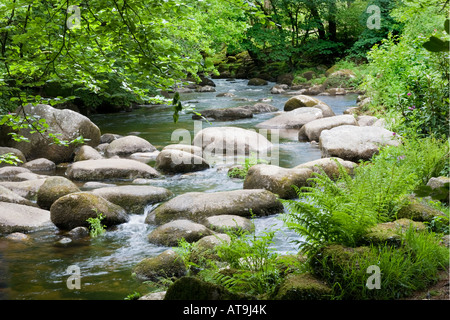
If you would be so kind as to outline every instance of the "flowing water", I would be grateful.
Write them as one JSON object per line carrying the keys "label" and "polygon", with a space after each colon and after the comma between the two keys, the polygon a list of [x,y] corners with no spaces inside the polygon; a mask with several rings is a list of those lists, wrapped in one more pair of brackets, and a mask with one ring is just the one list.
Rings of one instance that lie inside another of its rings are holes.
{"label": "flowing water", "polygon": [[[144,223],[146,214],[152,210],[154,206],[148,206],[144,215],[130,215],[130,222],[117,226],[100,237],[64,242],[64,237],[54,225],[29,234],[31,242],[16,242],[0,238],[0,299],[124,299],[127,295],[136,291],[144,293],[150,289],[148,285],[140,283],[132,277],[132,269],[138,262],[147,257],[154,256],[169,248],[150,244],[147,240],[147,235],[156,227]],[[192,139],[195,130],[191,114],[182,114],[177,125],[172,122],[172,109],[168,106],[145,106],[132,112],[91,116],[91,120],[97,124],[103,133],[134,134],[146,139],[159,149],[178,140],[172,141],[172,133],[177,129],[185,129],[192,133]],[[261,99],[272,99],[268,103],[282,110],[290,95],[270,95],[270,89],[274,83],[259,87],[252,87],[247,85],[248,80],[216,80],[216,93],[192,93],[182,94],[183,101],[192,104],[198,112],[208,108],[220,108],[252,104]],[[150,184],[167,188],[177,195],[191,191],[212,192],[242,189],[243,181],[228,178],[226,167],[215,166],[210,169],[190,174],[167,176],[163,178],[151,180]],[[281,133],[279,143],[279,165],[283,167],[292,167],[321,157],[320,151],[316,144],[296,141],[296,131]],[[274,249],[279,253],[294,253],[298,250],[293,240],[299,240],[297,235],[284,227],[278,215],[255,219],[256,233],[268,230],[276,230]],[[202,123],[203,128],[210,126],[233,126],[252,129],[256,124],[273,117],[274,113],[256,114],[253,118],[227,122]],[[355,104],[356,95],[335,96],[323,96],[317,97],[329,105],[337,115],[342,114],[345,109]],[[70,276],[66,268],[74,264],[80,268],[81,280],[81,289],[68,290],[67,283]],[[218,93],[232,92],[236,97],[216,97]],[[245,98],[252,101],[237,101],[233,99]]]}

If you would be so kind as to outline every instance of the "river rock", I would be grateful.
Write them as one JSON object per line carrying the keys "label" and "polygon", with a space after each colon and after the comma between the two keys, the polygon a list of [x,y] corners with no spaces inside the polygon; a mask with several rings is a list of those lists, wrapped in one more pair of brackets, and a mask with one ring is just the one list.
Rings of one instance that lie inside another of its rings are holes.
{"label": "river rock", "polygon": [[272,148],[272,144],[267,138],[253,130],[248,130],[235,127],[209,127],[198,132],[194,137],[193,144],[203,149],[203,157],[206,158],[205,155],[237,155],[248,155],[252,153],[264,153]]}
{"label": "river rock", "polygon": [[132,180],[138,178],[154,178],[160,175],[155,169],[145,164],[138,161],[127,159],[101,159],[99,160],[86,160],[73,163],[68,169],[66,173],[68,178],[72,180],[89,181],[114,180]]}
{"label": "river rock", "polygon": [[85,145],[84,145],[75,152],[74,162],[88,160],[96,160],[101,159],[103,158],[101,154],[95,149],[89,146]]}
{"label": "river rock", "polygon": [[204,170],[210,168],[209,163],[203,158],[195,155],[189,152],[178,150],[170,149],[166,149],[161,152],[156,159],[155,169],[156,169],[166,173],[183,173],[199,171]]}
{"label": "river rock", "polygon": [[318,119],[323,118],[323,114],[321,110],[317,108],[309,107],[304,107],[302,108],[298,108],[289,112],[285,112],[271,119],[265,121],[257,125],[258,128],[269,128],[292,129],[300,129],[304,125],[309,122]]}
{"label": "river rock", "polygon": [[195,242],[205,236],[212,235],[213,233],[212,231],[203,225],[198,223],[195,223],[189,220],[182,219],[169,222],[158,227],[151,232],[148,236],[149,242],[154,244],[166,246],[178,246],[179,240],[183,239],[190,243]]}
{"label": "river rock", "polygon": [[243,108],[250,110],[253,114],[266,113],[279,111],[279,109],[272,105],[265,103],[257,103],[253,105],[247,105],[240,107]]}
{"label": "river rock", "polygon": [[313,106],[313,107],[321,110],[324,118],[327,117],[334,117],[335,115],[334,111],[331,108],[331,107],[326,104],[322,102]]}
{"label": "river rock", "polygon": [[121,135],[109,133],[106,133],[102,135],[101,136],[99,144],[110,143],[113,141],[122,137]]}
{"label": "river rock", "polygon": [[157,149],[156,151],[150,152],[144,152],[134,153],[129,156],[129,159],[135,160],[144,163],[148,163],[152,161],[155,161],[160,152]]}
{"label": "river rock", "polygon": [[28,169],[33,172],[50,172],[55,171],[56,167],[56,164],[52,161],[45,158],[40,158],[28,162],[21,166]]}
{"label": "river rock", "polygon": [[29,200],[24,198],[8,189],[8,188],[1,186],[0,187],[0,202],[5,202],[19,204],[37,207],[37,205],[33,202]]}
{"label": "river rock", "polygon": [[151,143],[144,139],[137,136],[130,135],[112,141],[106,149],[105,154],[108,157],[118,156],[121,157],[125,157],[129,156],[134,153],[143,152],[153,152],[157,150]]}
{"label": "river rock", "polygon": [[158,281],[162,278],[167,278],[180,277],[186,274],[187,270],[180,255],[174,251],[169,249],[154,257],[146,258],[139,262],[133,269],[133,273],[139,281]]}
{"label": "river rock", "polygon": [[[425,222],[431,222],[434,218],[439,217],[445,218],[446,217],[444,213],[424,203],[419,202],[417,199],[412,198],[409,203],[403,206],[398,210],[397,215],[397,219],[410,219],[414,221]],[[447,220],[448,222],[448,217]]]}
{"label": "river rock", "polygon": [[427,186],[431,188],[431,190],[438,191],[442,196],[445,192],[446,196],[447,197],[444,197],[440,200],[448,204],[449,202],[449,197],[450,195],[448,191],[449,187],[450,179],[449,177],[439,176],[441,177],[433,177],[427,182]]}
{"label": "river rock", "polygon": [[184,276],[172,283],[167,290],[164,300],[208,300],[249,300],[255,298],[248,295],[239,293],[233,293],[224,287],[213,283],[202,280],[198,277],[190,276]]}
{"label": "river rock", "polygon": [[202,116],[206,118],[211,119],[223,121],[230,121],[239,119],[250,118],[254,117],[252,111],[245,108],[239,107],[234,107],[230,108],[223,108],[203,110],[200,112],[201,116],[193,113],[192,118],[193,120],[203,119]]}
{"label": "river rock", "polygon": [[62,197],[53,203],[50,209],[51,220],[59,229],[68,230],[81,226],[89,227],[89,223],[85,220],[89,218],[96,218],[98,214],[102,214],[106,217],[100,222],[108,227],[126,222],[130,219],[123,208],[110,202],[103,198],[87,192],[80,192],[78,193],[72,193]]}
{"label": "river rock", "polygon": [[309,185],[307,181],[311,176],[312,170],[305,168],[291,169],[278,167],[278,166],[263,164],[253,165],[249,170],[244,181],[244,189],[266,189],[277,195],[283,199],[291,199],[297,197],[297,193],[292,186],[296,186],[300,188]]}
{"label": "river rock", "polygon": [[[3,181],[25,181],[18,175],[25,173],[33,173],[29,169],[22,167],[10,166],[6,166],[1,168],[0,169],[0,180]],[[30,180],[28,179],[24,179],[26,180]]]}
{"label": "river rock", "polygon": [[359,126],[363,127],[364,126],[371,126],[375,124],[375,122],[379,120],[377,117],[364,115],[362,116],[357,116],[357,118],[356,118],[358,122]]}
{"label": "river rock", "polygon": [[192,221],[202,223],[206,217],[225,214],[249,217],[253,214],[256,216],[262,216],[282,212],[284,207],[274,194],[269,191],[260,189],[253,190],[244,190],[224,191],[211,193],[195,192],[191,192],[180,195],[164,203],[157,208],[150,214],[146,218],[147,224],[153,217],[156,224],[162,224],[177,219],[188,219]]}
{"label": "river rock", "polygon": [[[19,150],[15,148],[4,147],[0,147],[0,156],[3,155],[10,153],[11,154],[17,157],[22,163],[26,163],[27,160],[26,159],[23,153]],[[4,166],[9,166],[9,164],[4,163],[0,163],[0,168]]]}
{"label": "river rock", "polygon": [[46,179],[44,178],[42,179],[28,180],[24,181],[16,182],[9,181],[1,182],[0,183],[1,186],[5,187],[20,196],[29,200],[35,200],[39,189],[42,186]]}
{"label": "river rock", "polygon": [[64,177],[55,176],[47,178],[43,184],[39,189],[37,193],[37,204],[43,209],[49,210],[51,206],[55,201],[61,197],[71,193],[80,192],[80,189],[71,181]]}
{"label": "river rock", "polygon": [[291,111],[298,108],[311,107],[313,107],[318,104],[323,102],[315,98],[305,95],[296,95],[291,98],[285,103],[284,107],[284,111]]}
{"label": "river rock", "polygon": [[36,229],[51,225],[50,216],[50,212],[42,209],[26,205],[4,202],[0,202],[0,233],[27,232],[36,230]]}
{"label": "river rock", "polygon": [[167,150],[178,150],[191,153],[200,157],[202,156],[202,148],[197,146],[184,144],[170,144],[172,145],[168,145],[163,148],[162,151]]}
{"label": "river rock", "polygon": [[322,131],[343,125],[353,125],[358,126],[358,123],[354,116],[350,115],[342,115],[330,117],[314,120],[305,124],[300,130],[298,135],[299,141],[303,141],[307,140],[312,141],[319,141],[319,138]]}
{"label": "river rock", "polygon": [[[87,140],[86,144],[92,146],[98,145],[100,140],[100,129],[86,117],[74,111],[66,109],[61,110],[54,108],[49,105],[39,104],[35,106],[30,104],[23,107],[26,115],[44,118],[49,126],[47,131],[54,134],[60,134],[59,139],[70,141],[82,135]],[[59,163],[71,161],[76,145],[62,146],[54,144],[50,144],[51,141],[44,135],[37,133],[30,133],[30,129],[22,129],[18,133],[29,139],[30,142],[16,142],[11,139],[5,134],[0,134],[0,144],[16,148],[22,151],[27,160],[31,160],[41,158],[45,158],[54,162]],[[17,110],[18,114],[23,115],[23,111]]]}
{"label": "river rock", "polygon": [[357,166],[357,164],[353,162],[344,160],[339,158],[320,158],[322,159],[315,160],[305,163],[299,165],[293,168],[307,168],[312,170],[313,172],[322,174],[322,169],[326,175],[332,179],[336,179],[340,176],[338,164],[337,165],[336,160],[346,170],[349,175],[353,175],[354,170]]}
{"label": "river rock", "polygon": [[204,86],[197,86],[195,90],[197,92],[203,93],[206,92],[216,92],[216,89],[212,86],[206,85]]}
{"label": "river rock", "polygon": [[284,94],[288,89],[289,91],[289,85],[285,84],[278,84],[271,88],[270,93],[273,94]]}
{"label": "river rock", "polygon": [[107,187],[96,189],[91,192],[95,195],[100,196],[113,203],[120,206],[125,209],[127,213],[142,214],[144,213],[146,206],[168,200],[174,194],[169,190],[161,187],[149,186],[135,186],[129,185],[127,186]]}
{"label": "river rock", "polygon": [[216,215],[218,216],[213,216],[205,218],[204,222],[203,222],[205,226],[214,231],[221,232],[233,231],[234,232],[240,232],[245,231],[250,232],[254,231],[254,226],[251,220],[247,218],[235,215]]}
{"label": "river rock", "polygon": [[360,160],[370,160],[374,154],[378,153],[380,146],[398,146],[400,143],[395,137],[394,133],[386,129],[378,127],[362,127],[356,126],[345,125],[322,131],[319,142],[319,146],[322,153],[322,157],[338,157],[342,159],[357,162]]}
{"label": "river rock", "polygon": [[248,83],[249,86],[263,86],[268,84],[268,82],[266,80],[258,78],[253,78],[249,80]]}

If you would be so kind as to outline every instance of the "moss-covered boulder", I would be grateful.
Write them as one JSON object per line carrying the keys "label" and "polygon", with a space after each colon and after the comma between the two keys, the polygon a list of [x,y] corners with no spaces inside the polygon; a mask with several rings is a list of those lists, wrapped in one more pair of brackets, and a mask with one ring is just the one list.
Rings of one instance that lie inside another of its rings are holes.
{"label": "moss-covered boulder", "polygon": [[291,168],[293,169],[284,168],[272,165],[263,164],[259,164],[251,167],[248,172],[244,181],[244,189],[264,189],[276,194],[283,199],[291,199],[297,197],[297,194],[292,185],[300,188],[308,185],[308,179],[311,178],[312,170],[305,168]]}
{"label": "moss-covered boulder", "polygon": [[318,104],[323,102],[315,98],[305,95],[298,95],[291,98],[285,103],[284,107],[284,111],[291,111],[298,108],[311,107],[313,107]]}
{"label": "moss-covered boulder", "polygon": [[260,78],[253,78],[249,80],[248,83],[249,86],[263,86],[268,84],[269,83],[265,80]]}
{"label": "moss-covered boulder", "polygon": [[230,236],[226,234],[213,234],[215,235],[206,236],[197,241],[193,247],[191,253],[190,257],[190,261],[200,266],[200,267],[205,264],[205,262],[213,260],[221,260],[217,253],[217,247],[224,244],[230,244],[231,240]]}
{"label": "moss-covered boulder", "polygon": [[[354,262],[368,256],[371,252],[369,247],[363,246],[353,248],[335,244],[337,245],[329,245],[320,249],[310,260],[310,264],[314,275],[321,279],[332,279],[336,274],[340,273],[350,265],[357,266]],[[335,275],[329,273],[333,272]]]}
{"label": "moss-covered boulder", "polygon": [[188,220],[183,219],[179,220],[175,220],[158,227],[151,232],[148,236],[149,242],[159,245],[170,246],[177,246],[179,241],[184,238],[189,243],[197,241],[203,237],[208,236],[213,234],[213,232],[202,224],[195,223]]}
{"label": "moss-covered boulder", "polygon": [[47,178],[43,184],[39,189],[37,193],[37,204],[42,208],[48,210],[54,202],[63,196],[71,193],[80,192],[80,189],[71,181],[63,177],[56,176]]}
{"label": "moss-covered boulder", "polygon": [[154,257],[146,258],[141,261],[134,267],[133,272],[137,279],[141,281],[157,281],[161,278],[166,278],[181,277],[186,274],[186,268],[180,255],[173,250],[169,249]]}
{"label": "moss-covered boulder", "polygon": [[331,289],[322,281],[316,278],[310,273],[303,273],[299,274],[289,274],[280,285],[274,298],[274,300],[322,300],[329,299],[331,294]]}
{"label": "moss-covered boulder", "polygon": [[144,214],[146,206],[168,200],[174,195],[171,191],[165,188],[145,185],[141,186],[137,185],[136,186],[130,185],[125,186],[106,187],[93,190],[92,193],[98,196],[100,196],[113,203],[122,207],[129,213],[140,214]]}
{"label": "moss-covered boulder", "polygon": [[411,199],[409,203],[401,208],[397,213],[397,218],[400,219],[404,218],[422,222],[428,222],[432,221],[435,217],[447,217],[444,213],[426,204],[422,203],[415,199]]}
{"label": "moss-covered boulder", "polygon": [[196,277],[182,277],[173,283],[167,290],[164,300],[243,300],[247,300],[250,298],[242,293],[242,295],[230,292],[230,291],[223,287],[215,284],[204,281]]}
{"label": "moss-covered boulder", "polygon": [[402,241],[402,234],[408,230],[409,228],[413,228],[417,231],[422,231],[426,230],[426,226],[421,222],[415,222],[409,219],[402,218],[404,219],[399,219],[392,222],[380,223],[370,228],[366,234],[362,237],[361,244],[388,245],[399,247]]}
{"label": "moss-covered boulder", "polygon": [[54,202],[50,209],[51,220],[59,229],[70,230],[79,226],[89,227],[89,223],[85,220],[89,218],[96,218],[99,213],[103,214],[106,217],[100,222],[108,227],[126,222],[130,219],[123,208],[110,202],[103,198],[86,192],[78,192],[69,194],[60,198]]}

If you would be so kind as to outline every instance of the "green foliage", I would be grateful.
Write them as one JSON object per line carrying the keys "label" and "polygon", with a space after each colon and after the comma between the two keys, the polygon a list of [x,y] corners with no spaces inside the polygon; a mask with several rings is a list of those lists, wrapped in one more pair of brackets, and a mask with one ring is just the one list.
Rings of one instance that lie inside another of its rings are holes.
{"label": "green foliage", "polygon": [[8,153],[0,155],[0,164],[5,163],[11,165],[16,166],[20,163],[23,163],[23,161],[18,158],[18,157],[11,153]]}
{"label": "green foliage", "polygon": [[423,136],[434,135],[438,137],[448,137],[449,131],[448,125],[449,119],[449,52],[429,52],[423,46],[430,37],[449,38],[439,29],[435,26],[446,18],[442,5],[438,1],[430,0],[430,5],[425,8],[414,0],[392,11],[397,21],[404,23],[403,33],[399,36],[391,35],[379,45],[375,45],[368,55],[369,65],[364,87],[372,98],[373,109],[386,114],[390,114],[397,124],[396,130],[402,134],[417,132]]}
{"label": "green foliage", "polygon": [[100,222],[106,217],[101,213],[99,213],[96,209],[92,209],[97,213],[97,218],[92,218],[92,217],[85,220],[89,223],[90,235],[90,236],[94,238],[106,232],[105,228],[107,227]]}
{"label": "green foliage", "polygon": [[[356,299],[361,300],[372,299],[385,300],[402,298],[417,290],[421,290],[436,282],[438,271],[448,267],[449,250],[439,244],[439,238],[433,233],[424,232],[418,233],[412,227],[404,234],[401,248],[395,248],[388,246],[372,246],[366,250],[362,250],[357,254],[344,256],[340,249],[330,255],[318,256],[315,262],[319,264],[318,271],[325,281],[333,285],[333,299]],[[370,274],[366,273],[370,266],[378,266],[381,272],[380,279],[380,289],[370,289],[365,285]]]}
{"label": "green foliage", "polygon": [[141,294],[140,293],[135,291],[135,292],[129,294],[123,299],[126,300],[138,300],[141,296]]}
{"label": "green foliage", "polygon": [[385,147],[370,162],[362,163],[354,170],[354,178],[350,177],[340,164],[340,178],[334,182],[325,173],[319,174],[309,180],[313,186],[296,189],[300,200],[282,200],[288,210],[284,217],[285,224],[306,240],[298,244],[301,250],[310,254],[318,251],[321,247],[331,244],[340,244],[352,247],[356,245],[369,227],[376,223],[394,220],[399,209],[404,203],[408,195],[415,191],[418,186],[426,184],[431,177],[439,175],[449,156],[449,147],[447,141],[438,141],[432,138],[418,140],[414,139],[406,140],[399,147]]}
{"label": "green foliage", "polygon": [[235,167],[228,171],[228,176],[234,178],[246,179],[245,178],[249,169],[253,166],[259,164],[266,164],[269,162],[265,160],[257,158],[254,154],[249,155],[251,156],[245,158],[244,162],[242,164],[242,168],[240,167]]}

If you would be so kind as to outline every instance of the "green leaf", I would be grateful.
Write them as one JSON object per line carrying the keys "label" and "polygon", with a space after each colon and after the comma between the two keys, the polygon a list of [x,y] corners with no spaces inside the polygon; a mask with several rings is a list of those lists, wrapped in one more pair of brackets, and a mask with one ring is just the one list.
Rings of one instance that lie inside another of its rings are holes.
{"label": "green leaf", "polygon": [[450,42],[448,41],[444,41],[434,36],[432,36],[429,41],[425,42],[422,46],[427,50],[431,52],[448,52],[450,48]]}
{"label": "green leaf", "polygon": [[446,32],[446,33],[450,35],[450,19],[446,19],[445,23],[444,24],[444,28]]}

